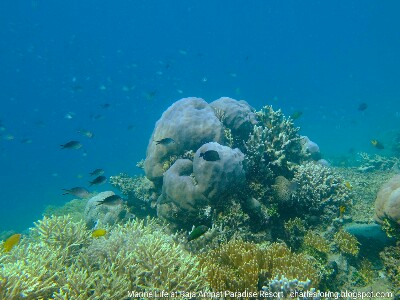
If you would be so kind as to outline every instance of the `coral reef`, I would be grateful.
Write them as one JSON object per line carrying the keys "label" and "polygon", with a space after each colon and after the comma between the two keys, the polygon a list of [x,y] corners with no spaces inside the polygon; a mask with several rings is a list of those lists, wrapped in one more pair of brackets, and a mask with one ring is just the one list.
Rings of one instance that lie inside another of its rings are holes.
{"label": "coral reef", "polygon": [[384,265],[386,271],[390,280],[391,280],[395,287],[399,287],[400,285],[400,244],[396,245],[398,246],[393,246],[385,248],[385,250],[380,253],[380,256]]}
{"label": "coral reef", "polygon": [[[232,149],[214,142],[205,144],[198,149],[194,157],[193,162],[188,159],[178,159],[164,174],[162,193],[158,200],[157,212],[159,217],[166,219],[182,227],[204,222],[208,224],[210,220],[206,220],[204,214],[198,214],[202,211],[209,205],[213,210],[220,200],[229,195],[236,189],[243,185],[245,181],[245,176],[242,165],[243,155],[239,149]],[[220,159],[213,161],[208,161],[202,158],[200,154],[209,151],[216,151]],[[178,214],[181,218],[175,218]]]}
{"label": "coral reef", "polygon": [[350,168],[345,168],[341,167],[339,168],[334,168],[335,172],[337,173],[348,182],[351,183],[352,190],[353,203],[351,211],[347,210],[344,215],[350,214],[353,221],[360,223],[370,223],[374,222],[373,218],[374,214],[374,203],[378,192],[383,184],[393,177],[394,173],[380,170],[367,172],[360,172],[356,167]]}
{"label": "coral reef", "polygon": [[116,205],[99,205],[99,201],[101,201],[110,196],[115,195],[113,191],[106,191],[100,193],[93,197],[89,199],[86,205],[84,212],[85,219],[86,223],[89,228],[93,228],[98,222],[102,224],[107,224],[111,225],[121,220],[125,217],[126,213],[126,209],[125,204],[121,203]]}
{"label": "coral reef", "polygon": [[308,247],[310,249],[318,251],[318,252],[328,254],[330,251],[330,245],[327,239],[322,236],[321,235],[321,234],[316,231],[309,230],[306,234],[305,233],[303,244],[304,242],[304,246]]}
{"label": "coral reef", "polygon": [[230,129],[235,140],[234,147],[240,147],[243,145],[242,141],[247,139],[254,126],[257,122],[256,116],[253,109],[246,101],[242,100],[238,101],[228,97],[222,97],[210,103],[210,106],[217,112],[220,117],[221,122],[223,123],[225,127]]}
{"label": "coral reef", "polygon": [[309,139],[309,137],[305,136],[301,136],[302,149],[304,153],[305,153],[309,154],[312,159],[316,161],[322,160],[321,159],[321,155],[319,146],[314,142]]}
{"label": "coral reef", "polygon": [[153,292],[162,290],[169,291],[208,291],[208,285],[205,279],[205,275],[199,267],[199,260],[188,253],[180,246],[173,242],[172,238],[163,232],[163,227],[159,226],[154,220],[148,219],[144,221],[130,221],[122,226],[113,226],[108,235],[98,239],[90,239],[90,231],[86,230],[84,222],[73,223],[69,217],[59,217],[45,218],[37,223],[31,231],[31,235],[25,238],[11,252],[0,255],[0,299],[68,299],[72,300],[85,299],[124,299],[128,297],[128,290]]}
{"label": "coral reef", "polygon": [[246,165],[246,169],[256,177],[271,177],[272,175],[289,177],[293,174],[294,166],[307,157],[307,156],[302,150],[301,138],[298,134],[298,130],[290,119],[286,119],[280,110],[274,111],[271,106],[265,106],[258,112],[256,112],[257,120],[259,121],[258,125],[254,125],[253,130],[245,144]]}
{"label": "coral reef", "polygon": [[136,216],[153,215],[155,209],[158,196],[156,189],[153,182],[148,179],[144,176],[135,176],[131,177],[126,174],[122,173],[115,176],[110,176],[110,183],[119,190],[127,199],[127,205],[129,206]]}
{"label": "coral reef", "polygon": [[400,225],[400,175],[396,175],[383,185],[377,195],[375,202],[375,220],[381,223],[386,218]]}
{"label": "coral reef", "polygon": [[[282,298],[287,299],[294,298],[295,292],[304,292],[307,296],[306,292],[309,291],[309,293],[316,293],[315,288],[310,288],[311,282],[310,280],[300,281],[297,279],[288,280],[283,274],[281,277],[277,276],[269,282],[268,287],[264,286],[262,289],[265,291],[276,293],[281,293],[281,295],[275,299],[280,299]],[[296,297],[299,299],[303,299],[303,297]],[[311,298],[312,297],[306,297]]]}
{"label": "coral reef", "polygon": [[[169,160],[170,156],[179,156],[190,150],[196,151],[202,145],[209,142],[222,142],[224,138],[223,125],[216,116],[212,107],[205,101],[199,98],[185,98],[176,102],[166,110],[156,124],[148,145],[144,167],[147,178],[154,182],[157,188],[161,188],[163,173],[164,173],[163,164]],[[173,142],[166,144],[158,142],[167,138],[173,139]]]}
{"label": "coral reef", "polygon": [[400,159],[396,157],[387,157],[376,154],[372,156],[367,153],[363,152],[359,152],[361,153],[358,153],[360,162],[361,165],[356,169],[359,171],[364,172],[368,172],[380,170],[390,170],[396,168],[398,169],[400,163]]}
{"label": "coral reef", "polygon": [[310,280],[310,286],[317,286],[320,279],[318,270],[314,266],[314,260],[302,254],[297,254],[292,252],[284,245],[275,243],[270,245],[257,245],[253,243],[245,242],[238,240],[233,240],[215,249],[201,255],[201,265],[207,274],[207,278],[210,283],[212,290],[217,291],[225,290],[238,291],[247,290],[251,292],[260,290],[263,285],[266,286],[277,277],[284,276],[290,280],[306,281]]}
{"label": "coral reef", "polygon": [[360,248],[359,247],[359,243],[355,236],[354,236],[347,232],[343,230],[339,230],[334,236],[334,240],[340,251],[344,253],[354,255],[352,256],[357,256],[359,252]]}
{"label": "coral reef", "polygon": [[286,178],[282,176],[278,176],[275,178],[275,182],[273,186],[272,184],[273,195],[275,199],[278,203],[284,203],[290,200],[291,196],[295,189],[295,186]]}
{"label": "coral reef", "polygon": [[352,205],[352,191],[346,186],[345,181],[342,177],[331,169],[319,164],[308,162],[297,167],[292,181],[297,187],[293,193],[290,202],[289,207],[293,207],[297,211],[301,211],[310,215],[318,216],[325,222],[329,222],[330,223],[333,218],[339,215],[339,211],[341,206],[348,208]]}
{"label": "coral reef", "polygon": [[74,199],[61,206],[62,207],[51,205],[47,206],[43,212],[43,216],[47,216],[48,217],[53,216],[51,215],[58,216],[69,215],[72,219],[74,222],[85,219],[84,218],[84,210],[87,203],[88,199]]}

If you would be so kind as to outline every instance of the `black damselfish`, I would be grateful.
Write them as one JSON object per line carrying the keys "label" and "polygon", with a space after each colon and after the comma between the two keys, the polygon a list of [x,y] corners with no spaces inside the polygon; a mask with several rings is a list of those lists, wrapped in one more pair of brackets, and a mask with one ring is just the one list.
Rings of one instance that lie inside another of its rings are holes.
{"label": "black damselfish", "polygon": [[200,153],[200,157],[207,161],[215,161],[220,160],[220,158],[219,153],[215,150],[209,150],[203,153]]}

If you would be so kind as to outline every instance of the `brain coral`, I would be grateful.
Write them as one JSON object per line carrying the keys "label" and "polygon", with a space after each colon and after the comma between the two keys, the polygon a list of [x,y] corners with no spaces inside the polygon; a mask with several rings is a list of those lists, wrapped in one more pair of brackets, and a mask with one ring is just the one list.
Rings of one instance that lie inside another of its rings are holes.
{"label": "brain coral", "polygon": [[[161,119],[158,120],[156,124],[148,145],[144,167],[147,178],[159,185],[162,181],[162,177],[165,170],[163,170],[163,164],[170,159],[171,156],[179,156],[190,150],[196,150],[205,143],[214,141],[220,142],[224,139],[223,125],[216,116],[213,109],[207,102],[202,99],[193,97],[179,100],[169,107],[162,115]],[[166,138],[172,138],[174,142],[166,144],[156,142]]]}
{"label": "brain coral", "polygon": [[399,224],[400,224],[400,175],[396,175],[383,185],[377,195],[375,202],[375,218],[378,222],[382,222],[386,218],[387,218]]}

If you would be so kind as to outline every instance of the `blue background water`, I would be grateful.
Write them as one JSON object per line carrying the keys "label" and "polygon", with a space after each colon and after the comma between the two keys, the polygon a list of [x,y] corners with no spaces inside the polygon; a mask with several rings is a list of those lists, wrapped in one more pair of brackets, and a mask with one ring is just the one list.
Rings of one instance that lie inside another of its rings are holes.
{"label": "blue background water", "polygon": [[[1,179],[0,184],[0,230],[23,230],[40,217],[44,207],[49,204],[59,205],[73,198],[61,195],[61,189],[87,185],[88,173],[96,168],[105,168],[107,177],[122,172],[137,174],[136,162],[145,157],[146,147],[155,122],[170,104],[184,96],[198,96],[210,101],[225,96],[246,100],[257,109],[268,103],[288,114],[302,110],[303,115],[296,123],[306,135],[319,144],[326,157],[347,155],[348,150],[377,152],[370,144],[370,139],[377,139],[388,145],[399,129],[400,119],[400,34],[399,1],[174,1],[68,1],[15,1],[5,0],[0,2],[0,102],[0,119],[5,128],[1,133],[0,150]],[[79,150],[60,150],[60,144],[79,139],[84,147]],[[80,127],[94,132],[94,139],[89,139],[76,132]],[[363,113],[356,109],[362,101],[369,106]],[[91,190],[109,189],[108,184]],[[72,119],[64,118],[70,112]],[[391,154],[388,149],[380,153]],[[108,102],[109,108],[101,107]]]}

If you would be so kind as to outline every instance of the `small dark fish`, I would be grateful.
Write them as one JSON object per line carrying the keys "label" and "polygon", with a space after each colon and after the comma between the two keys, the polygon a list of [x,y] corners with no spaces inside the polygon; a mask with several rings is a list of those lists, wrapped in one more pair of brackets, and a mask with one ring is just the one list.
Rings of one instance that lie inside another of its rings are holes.
{"label": "small dark fish", "polygon": [[208,227],[204,225],[200,225],[192,230],[189,234],[188,238],[188,242],[198,238],[208,231]]}
{"label": "small dark fish", "polygon": [[291,116],[292,119],[294,120],[299,119],[302,115],[303,113],[300,111],[295,111]]}
{"label": "small dark fish", "polygon": [[81,148],[82,146],[82,144],[80,142],[76,141],[71,141],[63,145],[59,145],[63,148],[61,149],[72,149],[76,150]]}
{"label": "small dark fish", "polygon": [[101,107],[104,109],[106,109],[110,107],[111,105],[108,103],[104,103],[106,104],[102,104]]}
{"label": "small dark fish", "polygon": [[163,139],[156,141],[155,141],[157,145],[159,144],[164,145],[168,145],[172,143],[175,143],[175,140],[171,138],[163,138]]}
{"label": "small dark fish", "polygon": [[203,153],[200,153],[200,157],[207,161],[215,161],[220,160],[220,158],[219,153],[215,150],[209,150]]}
{"label": "small dark fish", "polygon": [[104,176],[100,176],[96,177],[93,181],[88,182],[91,184],[88,186],[97,185],[104,184],[107,180],[108,179]]}
{"label": "small dark fish", "polygon": [[377,149],[381,149],[380,150],[384,149],[384,145],[380,142],[377,140],[371,140],[371,144]]}
{"label": "small dark fish", "polygon": [[145,91],[144,96],[146,99],[146,100],[150,101],[153,100],[156,94],[156,91],[148,91],[150,92],[146,92]]}
{"label": "small dark fish", "polygon": [[21,143],[26,144],[31,144],[33,142],[32,139],[26,138],[22,138],[20,141]]}
{"label": "small dark fish", "polygon": [[77,132],[89,138],[93,138],[94,135],[93,132],[83,129],[79,129],[78,131],[77,129]]}
{"label": "small dark fish", "polygon": [[90,192],[86,189],[82,187],[73,187],[75,188],[67,189],[62,189],[66,192],[62,195],[66,195],[68,194],[81,198],[86,198],[90,196]]}
{"label": "small dark fish", "polygon": [[368,107],[367,103],[363,102],[364,103],[360,103],[358,109],[358,111],[363,111],[367,109]]}
{"label": "small dark fish", "polygon": [[118,195],[111,195],[102,200],[97,202],[96,206],[101,205],[115,206],[118,205],[122,204],[124,200]]}
{"label": "small dark fish", "polygon": [[90,117],[93,121],[102,120],[104,119],[104,116],[100,114],[92,114]]}
{"label": "small dark fish", "polygon": [[70,87],[72,92],[80,92],[84,89],[83,88],[82,86],[78,84],[75,84]]}
{"label": "small dark fish", "polygon": [[103,169],[96,169],[90,173],[88,174],[91,176],[99,176],[104,174],[105,173]]}

